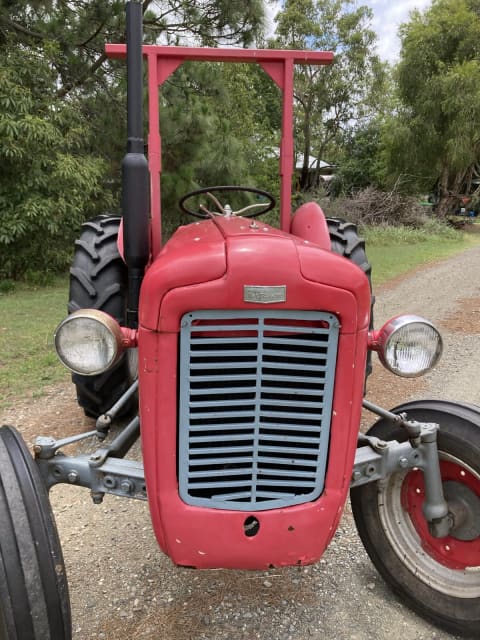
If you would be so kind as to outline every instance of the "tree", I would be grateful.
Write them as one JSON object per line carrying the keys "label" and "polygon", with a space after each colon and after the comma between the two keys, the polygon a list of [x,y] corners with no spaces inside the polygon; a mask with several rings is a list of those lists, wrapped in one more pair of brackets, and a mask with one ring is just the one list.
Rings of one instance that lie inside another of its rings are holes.
{"label": "tree", "polygon": [[[104,49],[105,42],[125,42],[125,0],[61,0],[57,2],[40,2],[36,0],[27,4],[21,0],[5,0],[0,7],[0,44],[8,39],[25,47],[35,46],[40,47],[54,41],[58,46],[58,54],[50,58],[57,75],[58,90],[60,97],[81,88],[87,91],[91,90],[92,82],[109,82],[110,67],[106,64],[107,58]],[[143,0],[145,41],[154,43],[160,40],[167,44],[183,44],[187,42],[205,46],[216,46],[219,42],[245,46],[251,44],[263,29],[264,3],[260,0],[201,0],[194,2],[183,0]]]}
{"label": "tree", "polygon": [[311,181],[309,177],[309,157],[316,157],[316,173],[313,182],[317,183],[321,159],[325,160],[326,154],[335,155],[334,144],[343,130],[351,126],[352,121],[359,121],[369,116],[375,104],[375,96],[381,89],[385,69],[374,52],[375,33],[368,27],[373,13],[365,6],[358,6],[354,0],[287,0],[282,11],[278,13],[275,46],[303,49],[307,48],[332,51],[335,56],[334,63],[328,67],[301,66],[296,73],[297,127],[297,153],[304,157],[300,183],[302,190],[307,189]]}
{"label": "tree", "polygon": [[381,145],[382,121],[380,117],[375,117],[368,121],[347,130],[341,146],[342,150],[338,173],[335,179],[337,185],[336,189],[351,194],[358,190],[370,187],[378,188],[382,186],[382,172]]}
{"label": "tree", "polygon": [[[87,218],[110,207],[118,211],[118,185],[119,165],[125,149],[126,136],[125,63],[106,60],[104,43],[125,41],[124,0],[61,0],[54,2],[3,0],[0,7],[0,122],[2,170],[0,174],[0,209],[3,215],[0,242],[4,250],[0,277],[22,275],[27,269],[60,268],[66,265],[80,224]],[[144,0],[144,29],[146,42],[191,43],[214,46],[219,43],[249,45],[262,30],[264,3],[260,0],[202,0],[194,3],[183,0]],[[213,120],[206,116],[200,124],[207,129],[213,125]],[[50,245],[53,249],[47,258],[46,251]],[[206,158],[214,155],[204,149]]]}
{"label": "tree", "polygon": [[65,265],[67,254],[73,245],[75,231],[87,215],[93,215],[98,206],[106,209],[111,201],[103,182],[105,166],[102,160],[85,152],[89,133],[73,104],[63,103],[54,95],[52,70],[39,53],[32,50],[19,52],[13,48],[0,50],[0,163],[2,168],[0,182],[0,208],[2,219],[0,231],[0,250],[2,255],[0,278],[17,277],[29,272],[50,270],[54,272]]}
{"label": "tree", "polygon": [[385,147],[392,178],[396,180],[400,172],[410,174],[410,188],[431,189],[438,180],[440,201],[436,211],[442,217],[457,207],[472,165],[479,159],[480,145],[480,67],[479,54],[480,32],[480,3],[476,0],[434,0],[432,6],[423,13],[416,11],[411,14],[410,21],[402,26],[400,31],[402,46],[397,72],[399,99],[398,108],[385,135]]}
{"label": "tree", "polygon": [[249,185],[268,190],[278,196],[278,156],[274,153],[279,143],[281,100],[278,89],[257,64],[186,63],[162,86],[161,117],[163,155],[162,190],[162,209],[167,234],[178,221],[178,208],[176,204],[181,196],[193,189],[217,184]]}

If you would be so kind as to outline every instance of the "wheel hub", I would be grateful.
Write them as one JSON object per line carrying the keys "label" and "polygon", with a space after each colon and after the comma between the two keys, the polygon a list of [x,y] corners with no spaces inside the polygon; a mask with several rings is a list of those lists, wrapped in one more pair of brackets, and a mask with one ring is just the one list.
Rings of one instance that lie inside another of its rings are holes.
{"label": "wheel hub", "polygon": [[401,499],[403,508],[408,514],[421,542],[422,547],[432,558],[449,569],[471,571],[480,568],[480,477],[454,459],[441,455],[440,466],[445,496],[455,523],[448,536],[435,539],[430,533],[422,509],[425,498],[425,490],[423,474],[420,470],[414,470],[406,474],[403,482]]}
{"label": "wheel hub", "polygon": [[449,510],[453,517],[454,525],[450,531],[450,535],[458,540],[467,541],[471,541],[480,536],[480,498],[468,487],[458,482],[452,481],[443,483],[444,495],[449,507]]}

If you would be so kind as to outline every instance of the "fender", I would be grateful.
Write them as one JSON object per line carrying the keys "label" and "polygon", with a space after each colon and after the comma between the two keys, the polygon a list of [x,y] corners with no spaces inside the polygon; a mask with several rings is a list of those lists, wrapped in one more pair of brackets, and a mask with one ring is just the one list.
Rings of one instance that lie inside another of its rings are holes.
{"label": "fender", "polygon": [[323,210],[316,202],[308,202],[300,206],[293,218],[290,225],[290,233],[300,238],[314,243],[323,249],[330,251],[331,245],[328,227]]}

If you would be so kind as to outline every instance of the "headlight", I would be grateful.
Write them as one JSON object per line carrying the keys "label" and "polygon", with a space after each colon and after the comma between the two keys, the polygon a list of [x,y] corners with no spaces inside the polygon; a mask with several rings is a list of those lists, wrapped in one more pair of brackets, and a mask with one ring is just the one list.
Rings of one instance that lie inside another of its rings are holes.
{"label": "headlight", "polygon": [[102,311],[91,309],[75,311],[60,323],[55,332],[55,347],[59,358],[64,365],[75,373],[83,375],[97,375],[109,369],[119,358],[123,350],[123,338],[120,326],[112,317]]}
{"label": "headlight", "polygon": [[435,366],[442,354],[443,346],[441,335],[435,327],[429,321],[417,316],[408,315],[394,318],[385,324],[378,332],[374,332],[371,348],[377,351],[383,365],[397,375],[405,377],[416,377],[424,374]]}

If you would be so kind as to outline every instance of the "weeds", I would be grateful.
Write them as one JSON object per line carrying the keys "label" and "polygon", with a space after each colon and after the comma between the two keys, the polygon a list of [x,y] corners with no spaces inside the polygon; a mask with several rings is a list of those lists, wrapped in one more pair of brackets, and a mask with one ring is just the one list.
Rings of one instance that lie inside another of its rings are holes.
{"label": "weeds", "polygon": [[435,220],[429,218],[421,228],[414,228],[403,225],[395,226],[384,224],[376,226],[370,226],[360,225],[359,231],[365,238],[369,247],[384,247],[388,246],[393,247],[399,244],[415,244],[440,240],[462,241],[463,234],[450,227]]}

